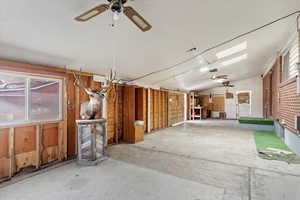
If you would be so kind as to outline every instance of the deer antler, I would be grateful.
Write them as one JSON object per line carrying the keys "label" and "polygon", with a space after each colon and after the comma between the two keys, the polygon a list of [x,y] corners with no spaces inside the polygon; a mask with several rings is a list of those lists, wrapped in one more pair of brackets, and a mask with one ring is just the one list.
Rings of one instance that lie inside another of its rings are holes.
{"label": "deer antler", "polygon": [[87,90],[87,88],[82,85],[80,79],[80,75],[77,76],[74,71],[73,74],[75,79],[74,84],[74,85],[85,90]]}
{"label": "deer antler", "polygon": [[101,94],[109,92],[111,89],[111,87],[110,87],[113,83],[114,82],[116,81],[116,72],[111,69],[109,74],[108,75],[106,79],[106,86],[99,88],[97,92],[99,93],[103,93]]}

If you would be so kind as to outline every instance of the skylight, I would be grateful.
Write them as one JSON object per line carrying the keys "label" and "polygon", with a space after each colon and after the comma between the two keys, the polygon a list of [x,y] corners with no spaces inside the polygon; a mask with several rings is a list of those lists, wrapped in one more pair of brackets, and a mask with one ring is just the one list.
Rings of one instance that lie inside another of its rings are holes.
{"label": "skylight", "polygon": [[209,71],[209,67],[208,66],[204,66],[200,68],[200,72],[208,72]]}
{"label": "skylight", "polygon": [[223,62],[222,63],[223,66],[228,66],[239,62],[248,58],[248,54],[244,54],[242,55],[229,60],[227,60]]}
{"label": "skylight", "polygon": [[247,49],[247,43],[246,41],[242,43],[230,48],[220,52],[216,54],[217,58],[219,59],[224,58],[237,53]]}

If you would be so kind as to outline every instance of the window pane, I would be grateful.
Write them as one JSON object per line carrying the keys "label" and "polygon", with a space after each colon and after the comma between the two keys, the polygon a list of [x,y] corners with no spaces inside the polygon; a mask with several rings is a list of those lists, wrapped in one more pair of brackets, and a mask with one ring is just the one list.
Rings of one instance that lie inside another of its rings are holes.
{"label": "window pane", "polygon": [[30,91],[31,97],[30,95],[31,107],[31,119],[34,120],[58,120],[59,118],[59,97],[59,82],[57,81],[52,81],[37,79],[31,79],[30,84]]}
{"label": "window pane", "polygon": [[25,120],[25,91],[26,79],[23,77],[16,77],[9,75],[4,74],[0,74],[0,123],[18,120]]}

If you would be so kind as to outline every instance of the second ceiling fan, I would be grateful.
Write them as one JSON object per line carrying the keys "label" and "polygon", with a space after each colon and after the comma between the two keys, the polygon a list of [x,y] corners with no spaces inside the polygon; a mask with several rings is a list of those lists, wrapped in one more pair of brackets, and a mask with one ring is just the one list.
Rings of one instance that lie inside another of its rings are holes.
{"label": "second ceiling fan", "polygon": [[118,15],[122,13],[124,13],[138,28],[144,32],[149,31],[152,27],[138,12],[131,7],[129,6],[124,6],[124,4],[128,1],[126,0],[106,0],[109,2],[106,4],[101,4],[87,11],[75,18],[75,20],[82,22],[85,22],[95,17],[108,10],[110,10],[115,14],[113,15]]}

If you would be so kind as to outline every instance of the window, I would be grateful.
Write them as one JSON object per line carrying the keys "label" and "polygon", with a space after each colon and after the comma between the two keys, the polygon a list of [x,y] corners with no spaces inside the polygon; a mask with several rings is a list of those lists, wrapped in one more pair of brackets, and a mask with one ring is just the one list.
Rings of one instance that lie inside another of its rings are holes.
{"label": "window", "polygon": [[50,79],[46,78],[29,76],[21,75],[15,75],[11,73],[0,73],[0,124],[21,123],[25,122],[46,121],[53,121],[62,119],[62,81],[58,79]]}
{"label": "window", "polygon": [[293,40],[290,46],[283,55],[282,72],[282,77],[283,81],[287,80],[296,76],[298,73],[297,63],[299,62],[299,43],[298,39],[294,39],[296,40]]}

